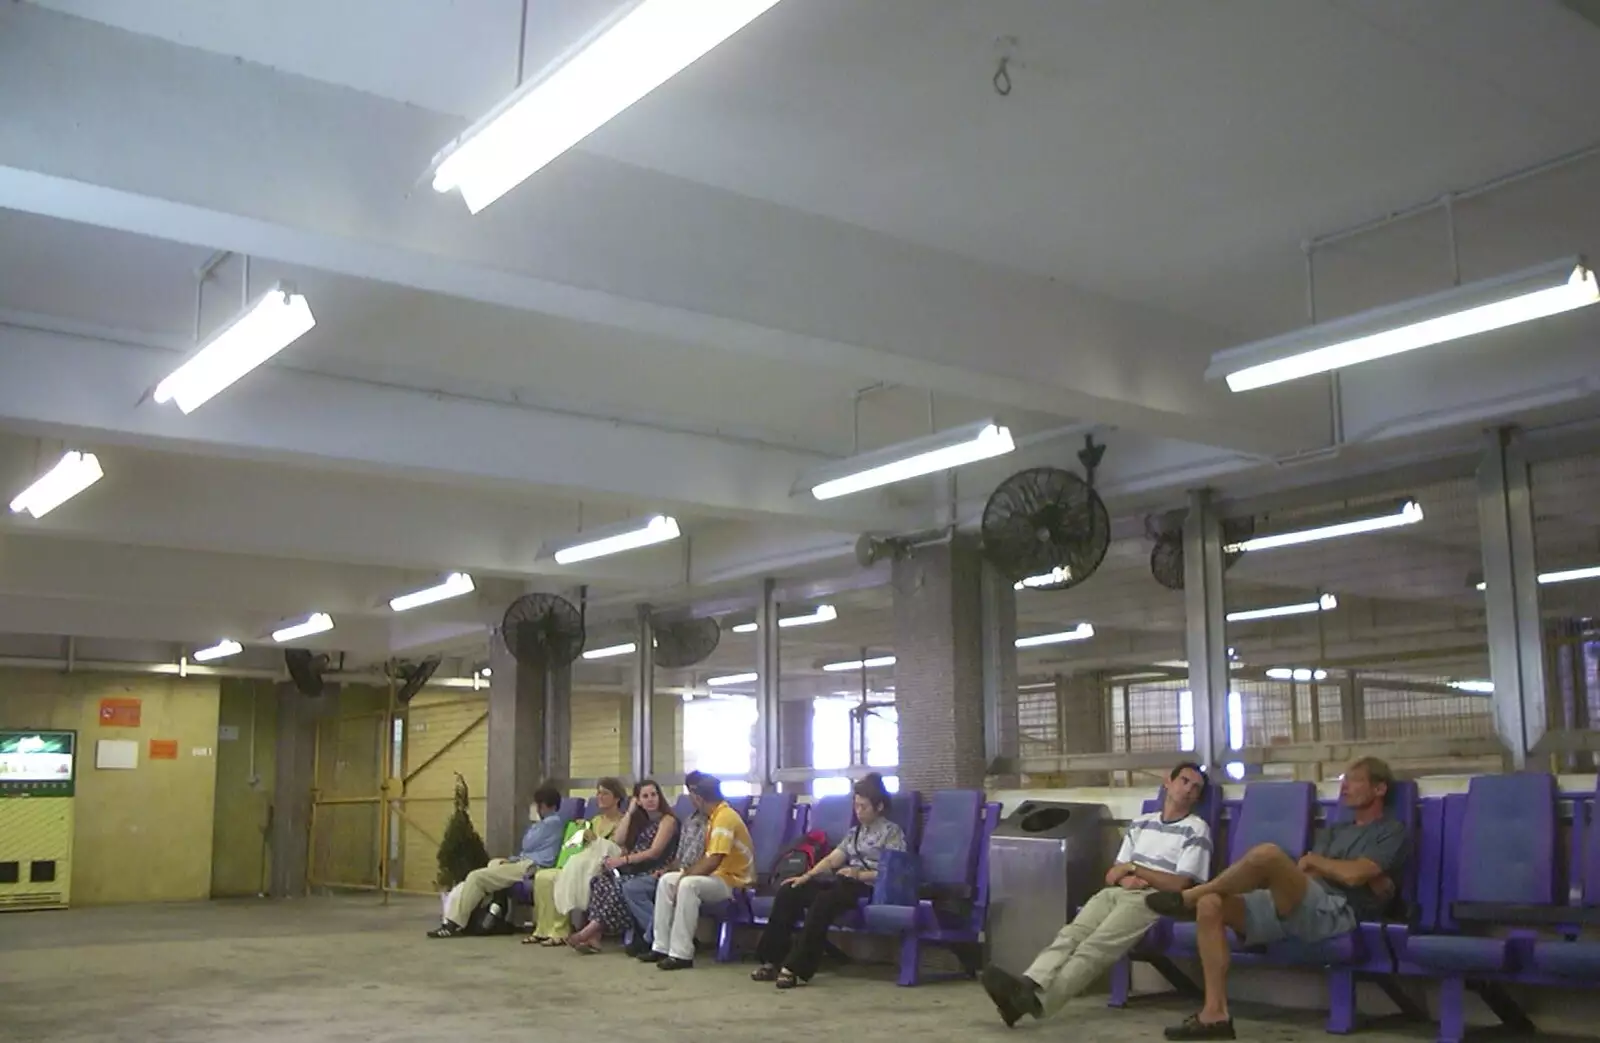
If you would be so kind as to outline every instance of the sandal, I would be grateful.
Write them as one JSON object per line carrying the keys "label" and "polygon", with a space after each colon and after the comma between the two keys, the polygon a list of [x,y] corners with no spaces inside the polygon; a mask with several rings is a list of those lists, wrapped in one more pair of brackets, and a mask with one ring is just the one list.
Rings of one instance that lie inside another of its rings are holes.
{"label": "sandal", "polygon": [[602,950],[599,945],[592,943],[585,942],[581,943],[577,943],[571,946],[577,954],[586,955],[596,955],[601,954]]}
{"label": "sandal", "polygon": [[543,946],[552,948],[566,947],[567,943],[565,939],[550,937],[545,938],[537,943]]}
{"label": "sandal", "polygon": [[773,982],[777,980],[779,975],[779,969],[775,966],[769,964],[765,964],[752,971],[750,977],[752,981],[761,982]]}
{"label": "sandal", "polygon": [[775,983],[777,990],[788,990],[804,986],[808,984],[805,980],[799,979],[792,971],[784,970],[777,975]]}
{"label": "sandal", "polygon": [[548,943],[549,939],[542,936],[530,935],[520,939],[520,944],[527,945],[544,945]]}

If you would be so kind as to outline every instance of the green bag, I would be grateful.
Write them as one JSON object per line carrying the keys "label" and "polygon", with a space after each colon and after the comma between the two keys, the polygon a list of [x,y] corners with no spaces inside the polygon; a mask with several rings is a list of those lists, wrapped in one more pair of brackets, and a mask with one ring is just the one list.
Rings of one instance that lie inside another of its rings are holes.
{"label": "green bag", "polygon": [[578,819],[571,822],[566,825],[562,844],[556,864],[557,869],[564,868],[570,859],[586,846],[584,835],[589,825],[587,820]]}

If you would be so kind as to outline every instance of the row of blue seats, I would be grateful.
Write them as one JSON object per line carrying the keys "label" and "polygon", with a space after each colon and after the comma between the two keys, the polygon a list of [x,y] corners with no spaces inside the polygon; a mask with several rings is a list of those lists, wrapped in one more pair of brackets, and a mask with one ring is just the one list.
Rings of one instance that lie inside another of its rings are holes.
{"label": "row of blue seats", "polygon": [[[1356,981],[1373,980],[1408,1015],[1427,1018],[1426,1011],[1397,986],[1406,975],[1440,981],[1439,1041],[1459,1043],[1464,1034],[1464,995],[1473,990],[1508,1026],[1532,1028],[1524,1012],[1500,987],[1505,983],[1591,987],[1600,981],[1600,942],[1579,938],[1581,926],[1600,924],[1600,824],[1594,820],[1597,793],[1561,794],[1551,775],[1524,773],[1473,778],[1466,793],[1420,800],[1415,783],[1398,781],[1390,790],[1390,813],[1413,829],[1414,855],[1397,887],[1409,913],[1403,921],[1361,924],[1355,932],[1313,946],[1289,940],[1263,949],[1247,949],[1235,938],[1235,963],[1323,968],[1330,988],[1329,1032],[1346,1033],[1357,1027]],[[1318,805],[1311,782],[1251,783],[1239,802],[1224,802],[1213,792],[1198,810],[1218,836],[1224,807],[1231,809],[1226,838],[1229,863],[1260,843],[1274,843],[1295,858],[1309,849]],[[1191,991],[1194,983],[1170,961],[1195,955],[1194,925],[1163,922],[1152,928],[1132,956],[1151,963],[1179,988]],[[1126,959],[1112,972],[1112,1006],[1127,1003],[1131,974]],[[1559,820],[1564,806],[1572,809],[1570,844],[1563,850]],[[1325,818],[1332,823],[1346,812],[1335,802],[1325,803]]]}

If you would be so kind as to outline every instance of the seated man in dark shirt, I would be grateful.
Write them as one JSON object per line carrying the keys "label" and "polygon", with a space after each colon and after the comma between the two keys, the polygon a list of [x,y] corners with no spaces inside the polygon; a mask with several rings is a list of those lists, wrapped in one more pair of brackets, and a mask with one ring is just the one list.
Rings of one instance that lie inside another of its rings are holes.
{"label": "seated man in dark shirt", "polygon": [[1227,1005],[1226,978],[1230,962],[1229,927],[1242,936],[1247,946],[1267,945],[1290,936],[1311,943],[1353,931],[1360,920],[1380,919],[1394,892],[1393,884],[1409,856],[1410,838],[1403,824],[1385,815],[1385,802],[1393,776],[1385,762],[1369,756],[1349,766],[1340,784],[1340,802],[1351,811],[1351,819],[1322,831],[1311,851],[1295,862],[1276,844],[1259,844],[1211,882],[1178,893],[1158,892],[1146,897],[1147,906],[1159,914],[1197,920],[1197,945],[1203,966],[1205,995],[1202,1011],[1164,1033],[1169,1040],[1236,1039]]}

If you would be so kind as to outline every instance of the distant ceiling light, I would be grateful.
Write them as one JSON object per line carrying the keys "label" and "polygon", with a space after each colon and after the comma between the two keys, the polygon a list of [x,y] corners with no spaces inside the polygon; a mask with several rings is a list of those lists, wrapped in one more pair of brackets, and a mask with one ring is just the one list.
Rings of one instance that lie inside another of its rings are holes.
{"label": "distant ceiling light", "polygon": [[157,386],[153,396],[157,403],[175,402],[186,415],[280,352],[315,326],[315,319],[304,296],[295,292],[291,286],[279,283],[209,338],[201,348]]}
{"label": "distant ceiling light", "polygon": [[1242,622],[1330,611],[1338,607],[1338,601],[1335,595],[1323,594],[1315,601],[1233,612],[1226,614],[1226,622]]}
{"label": "distant ceiling light", "polygon": [[1019,638],[1014,643],[1016,648],[1029,648],[1083,640],[1091,638],[1095,635],[1094,627],[1088,623],[1082,623],[1070,630]]}
{"label": "distant ceiling light", "polygon": [[[1549,585],[1595,579],[1600,578],[1600,565],[1580,568],[1540,573],[1537,578],[1538,585]],[[1474,587],[1479,591],[1483,591],[1487,588],[1485,581],[1478,581]]]}
{"label": "distant ceiling light", "polygon": [[1491,680],[1461,680],[1449,682],[1449,687],[1465,692],[1477,694],[1493,694],[1496,688]]}
{"label": "distant ceiling light", "polygon": [[1395,509],[1387,513],[1305,529],[1270,535],[1254,537],[1225,547],[1227,553],[1260,551],[1411,525],[1422,521],[1424,516],[1421,504],[1414,500],[1407,500],[1398,503]]}
{"label": "distant ceiling light", "polygon": [[1056,682],[1050,681],[1026,684],[1022,684],[1017,687],[1019,691],[1053,690],[1056,686]]}
{"label": "distant ceiling light", "polygon": [[331,615],[319,612],[311,615],[305,621],[274,631],[271,636],[274,642],[282,643],[330,631],[335,627]]}
{"label": "distant ceiling light", "polygon": [[435,157],[433,188],[441,193],[457,189],[474,215],[772,7],[778,0],[644,0],[634,3],[545,74],[527,81]]}
{"label": "distant ceiling light", "polygon": [[[813,612],[803,615],[779,618],[779,629],[785,628],[818,624],[837,620],[837,612],[833,606],[825,604],[817,607]],[[736,633],[749,633],[758,631],[758,623],[749,622],[736,625],[731,629]]]}
{"label": "distant ceiling light", "polygon": [[864,669],[887,667],[895,665],[897,657],[890,655],[859,660],[828,663],[821,668],[825,671],[832,672],[858,671]]}
{"label": "distant ceiling light", "polygon": [[57,464],[11,501],[10,508],[13,513],[29,513],[34,519],[39,519],[99,481],[104,475],[96,454],[70,451],[65,453]]}
{"label": "distant ceiling light", "polygon": [[758,681],[759,674],[753,672],[749,672],[710,678],[705,682],[708,687],[740,685]]}
{"label": "distant ceiling light", "polygon": [[1026,588],[1034,588],[1051,586],[1071,581],[1073,574],[1069,567],[1059,566],[1046,573],[1030,576],[1014,583],[1014,590],[1020,591]]}
{"label": "distant ceiling light", "polygon": [[478,671],[478,676],[485,678],[492,678],[492,667],[485,666]]}
{"label": "distant ceiling light", "polygon": [[440,584],[391,599],[389,605],[392,611],[401,612],[472,593],[476,588],[470,575],[462,572],[450,573]]}
{"label": "distant ceiling light", "polygon": [[1270,678],[1278,680],[1292,680],[1301,682],[1318,681],[1325,680],[1328,675],[1326,670],[1321,669],[1276,667],[1266,670],[1266,675]]}
{"label": "distant ceiling light", "polygon": [[992,420],[983,420],[846,459],[808,473],[798,487],[808,486],[816,499],[825,500],[949,469],[1012,452],[1015,447],[1010,431]]}
{"label": "distant ceiling light", "polygon": [[630,642],[583,651],[582,658],[587,660],[600,659],[632,654],[637,650],[637,644]]}
{"label": "distant ceiling light", "polygon": [[680,534],[679,525],[672,516],[655,515],[645,519],[635,519],[616,525],[590,531],[570,539],[548,544],[541,550],[541,556],[552,556],[558,564],[571,564],[666,542],[678,538]]}
{"label": "distant ceiling light", "polygon": [[1217,353],[1206,372],[1207,379],[1225,378],[1232,392],[1241,392],[1302,378],[1554,315],[1600,301],[1600,286],[1581,258],[1569,258],[1390,305]]}
{"label": "distant ceiling light", "polygon": [[197,662],[207,662],[232,656],[241,653],[244,648],[239,642],[225,639],[215,645],[193,652],[192,659]]}
{"label": "distant ceiling light", "polygon": [[1166,680],[1171,679],[1171,674],[1165,671],[1147,671],[1113,675],[1107,679],[1113,682],[1129,682],[1149,680]]}

